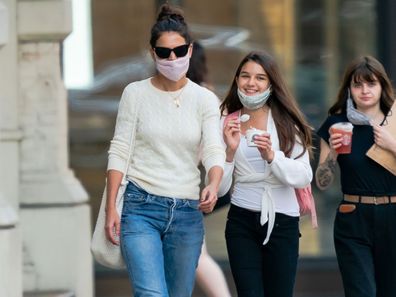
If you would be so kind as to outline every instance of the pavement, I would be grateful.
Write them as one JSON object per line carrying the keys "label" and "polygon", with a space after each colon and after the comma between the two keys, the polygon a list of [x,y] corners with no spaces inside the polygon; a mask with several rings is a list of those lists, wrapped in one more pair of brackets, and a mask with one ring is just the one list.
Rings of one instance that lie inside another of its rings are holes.
{"label": "pavement", "polygon": [[[294,297],[343,297],[341,281],[336,264],[334,259],[301,259],[299,265],[296,282]],[[131,289],[127,275],[125,271],[119,271],[115,272],[98,268],[95,279],[96,279],[95,286],[96,297],[131,297]],[[218,261],[224,273],[233,297],[237,296],[229,266],[227,261]],[[208,297],[197,287],[195,287],[192,297]]]}

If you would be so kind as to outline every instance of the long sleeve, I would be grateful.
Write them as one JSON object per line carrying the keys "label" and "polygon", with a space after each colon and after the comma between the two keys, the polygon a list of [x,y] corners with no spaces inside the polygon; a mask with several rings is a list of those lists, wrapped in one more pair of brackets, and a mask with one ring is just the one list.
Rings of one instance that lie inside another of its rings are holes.
{"label": "long sleeve", "polygon": [[116,170],[125,173],[127,166],[128,155],[130,148],[132,131],[135,129],[136,121],[135,116],[136,118],[136,96],[133,96],[133,85],[131,84],[124,89],[119,105],[114,136],[110,143],[108,162],[107,170]]}
{"label": "long sleeve", "polygon": [[233,177],[233,173],[235,164],[234,162],[230,163],[231,162],[225,162],[224,168],[224,172],[222,180],[219,187],[218,196],[220,197],[225,195],[230,189],[232,185]]}
{"label": "long sleeve", "polygon": [[303,147],[297,140],[290,158],[286,157],[282,151],[275,151],[274,159],[269,165],[274,175],[283,183],[292,187],[297,188],[302,188],[308,185],[312,180],[313,175],[309,160],[309,154],[307,150],[303,155],[296,159],[295,158],[302,153]]}
{"label": "long sleeve", "polygon": [[[223,176],[221,182],[219,186],[218,195],[220,197],[225,195],[230,189],[232,185],[235,162],[226,162],[225,160],[224,164],[224,168]],[[223,129],[225,117],[221,117],[221,120],[217,119],[217,125],[219,129],[218,130],[219,135],[223,152],[225,152],[226,146],[223,139]],[[205,178],[207,184],[207,174]]]}
{"label": "long sleeve", "polygon": [[218,104],[218,100],[216,96],[208,91],[208,93],[212,96],[208,96],[204,99],[205,101],[202,107],[202,163],[204,166],[207,173],[210,169],[215,166],[224,167],[225,157],[225,152],[222,143],[221,133],[219,127],[219,122],[220,114]]}

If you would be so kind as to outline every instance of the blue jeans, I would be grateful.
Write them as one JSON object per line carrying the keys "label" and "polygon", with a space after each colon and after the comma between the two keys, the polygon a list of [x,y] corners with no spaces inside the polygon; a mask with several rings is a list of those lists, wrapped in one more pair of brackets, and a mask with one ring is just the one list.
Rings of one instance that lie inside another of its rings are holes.
{"label": "blue jeans", "polygon": [[141,188],[130,182],[124,194],[124,204],[121,219],[121,248],[135,296],[187,297],[191,296],[194,284],[195,272],[203,241],[204,232],[202,212],[198,210],[199,201],[186,199],[171,198],[149,194]]}

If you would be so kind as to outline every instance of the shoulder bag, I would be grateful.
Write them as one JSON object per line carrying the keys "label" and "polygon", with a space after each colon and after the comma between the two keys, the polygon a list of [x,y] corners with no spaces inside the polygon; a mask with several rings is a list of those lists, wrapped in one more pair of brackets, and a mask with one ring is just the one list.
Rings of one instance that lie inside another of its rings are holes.
{"label": "shoulder bag", "polygon": [[[96,261],[104,266],[115,269],[120,269],[126,267],[121,253],[121,249],[119,245],[115,245],[108,240],[105,233],[105,229],[106,215],[105,211],[107,196],[107,187],[105,186],[97,219],[91,243],[91,251]],[[135,103],[134,114],[133,112],[132,119],[133,123],[132,127],[128,157],[125,170],[123,176],[122,181],[118,190],[116,200],[116,209],[121,219],[122,207],[123,209],[124,194],[127,184],[126,176],[132,154],[134,149],[135,137],[137,126],[137,113],[138,105],[136,100]]]}

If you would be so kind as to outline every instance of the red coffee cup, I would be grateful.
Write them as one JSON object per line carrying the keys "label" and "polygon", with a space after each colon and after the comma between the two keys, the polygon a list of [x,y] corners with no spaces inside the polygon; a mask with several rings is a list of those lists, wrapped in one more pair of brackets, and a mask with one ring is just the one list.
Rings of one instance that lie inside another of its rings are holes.
{"label": "red coffee cup", "polygon": [[338,149],[337,147],[336,152],[339,154],[347,154],[351,153],[352,142],[353,126],[350,122],[338,122],[340,123],[333,124],[330,128],[330,132],[331,134],[338,133],[343,135],[342,138],[342,144]]}

